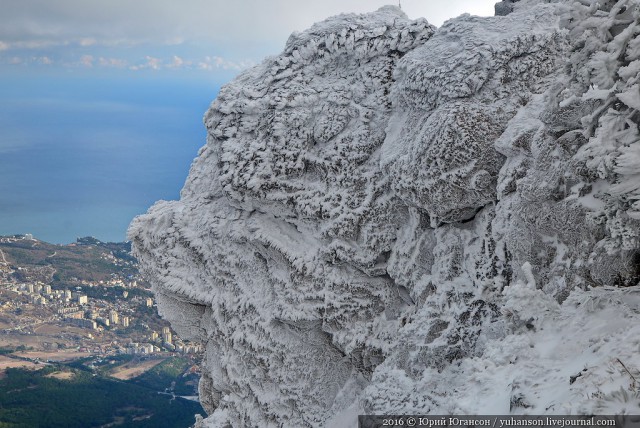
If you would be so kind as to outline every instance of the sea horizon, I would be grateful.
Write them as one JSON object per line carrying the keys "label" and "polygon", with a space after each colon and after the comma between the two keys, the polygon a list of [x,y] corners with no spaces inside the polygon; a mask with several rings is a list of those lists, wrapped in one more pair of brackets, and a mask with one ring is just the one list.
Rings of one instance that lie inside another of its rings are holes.
{"label": "sea horizon", "polygon": [[201,119],[221,86],[201,77],[190,79],[183,76],[160,75],[145,79],[105,75],[99,79],[62,74],[53,76],[35,76],[26,80],[18,76],[5,78],[0,85],[5,95],[0,110],[0,166],[4,179],[0,184],[0,235],[29,234],[40,240],[57,244],[72,243],[79,237],[92,236],[102,241],[121,242],[126,240],[127,227],[135,216],[144,213],[155,201],[178,199],[190,166],[198,151],[206,142],[206,131]]}

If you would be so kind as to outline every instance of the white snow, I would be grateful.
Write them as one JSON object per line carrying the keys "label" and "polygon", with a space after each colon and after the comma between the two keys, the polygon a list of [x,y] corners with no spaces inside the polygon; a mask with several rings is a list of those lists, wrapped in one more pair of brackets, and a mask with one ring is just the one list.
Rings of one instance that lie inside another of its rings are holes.
{"label": "white snow", "polygon": [[639,0],[588,2],[522,0],[502,9],[507,16],[484,18],[462,15],[437,29],[422,19],[412,21],[392,5],[366,15],[339,15],[291,36],[283,52],[244,73],[223,88],[205,116],[207,143],[193,164],[179,201],[160,201],[132,223],[129,234],[142,269],[154,285],[160,312],[181,336],[207,344],[199,397],[208,415],[197,427],[293,427],[354,426],[357,414],[518,414],[638,414],[640,403],[640,251],[640,53]]}

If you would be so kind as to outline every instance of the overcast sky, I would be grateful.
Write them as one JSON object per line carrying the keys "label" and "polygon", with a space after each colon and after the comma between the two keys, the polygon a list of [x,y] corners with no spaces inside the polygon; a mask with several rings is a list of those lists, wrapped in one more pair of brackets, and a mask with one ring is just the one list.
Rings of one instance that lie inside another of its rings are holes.
{"label": "overcast sky", "polygon": [[[223,70],[238,70],[258,61],[266,55],[279,53],[291,31],[300,31],[329,16],[345,12],[369,12],[389,3],[389,0],[334,0],[312,1],[288,0],[68,0],[3,0],[0,18],[0,67],[5,70],[68,68],[82,70],[116,69],[137,71],[144,70],[171,70],[186,69],[206,71]],[[492,15],[494,0],[402,0],[402,8],[410,18],[424,17],[437,26],[447,19],[466,12],[480,16]]]}

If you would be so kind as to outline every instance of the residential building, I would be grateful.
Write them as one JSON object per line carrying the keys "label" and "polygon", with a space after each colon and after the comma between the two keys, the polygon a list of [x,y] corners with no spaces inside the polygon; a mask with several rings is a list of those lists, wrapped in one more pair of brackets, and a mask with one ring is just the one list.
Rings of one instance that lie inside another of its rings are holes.
{"label": "residential building", "polygon": [[111,310],[109,314],[109,320],[112,325],[116,325],[119,324],[119,314],[115,311]]}

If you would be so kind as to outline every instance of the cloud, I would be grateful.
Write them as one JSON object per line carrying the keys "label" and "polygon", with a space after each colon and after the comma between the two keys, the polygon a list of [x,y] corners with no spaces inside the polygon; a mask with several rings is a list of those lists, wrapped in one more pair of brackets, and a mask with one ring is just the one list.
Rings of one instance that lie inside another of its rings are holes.
{"label": "cloud", "polygon": [[98,63],[101,67],[116,68],[123,68],[127,67],[128,63],[128,61],[124,59],[118,58],[109,58],[101,57],[98,59]]}
{"label": "cloud", "polygon": [[40,50],[45,49],[57,46],[66,46],[70,44],[70,42],[65,40],[30,40],[26,41],[18,41],[10,44],[10,49],[17,49]]}
{"label": "cloud", "polygon": [[12,66],[29,65],[55,65],[66,68],[75,69],[79,68],[86,69],[116,69],[136,71],[150,70],[154,71],[171,70],[212,71],[240,71],[255,65],[256,61],[248,60],[236,61],[218,56],[204,56],[188,58],[177,55],[173,55],[166,57],[161,57],[149,55],[143,55],[136,58],[125,58],[87,54],[79,54],[62,59],[46,55],[32,55],[27,52],[22,55],[16,55],[4,58],[0,55],[0,63]]}
{"label": "cloud", "polygon": [[[60,45],[75,44],[83,47],[146,44],[173,46],[194,42],[216,46],[230,53],[236,47],[252,50],[252,45],[267,46],[279,50],[291,32],[304,30],[316,22],[329,16],[344,12],[369,12],[389,3],[389,0],[325,0],[321,2],[301,2],[297,0],[272,0],[268,1],[242,0],[233,2],[218,0],[187,0],[179,2],[172,0],[116,0],[104,1],[68,0],[23,0],[5,2],[0,19],[0,40],[9,45],[35,49],[50,44]],[[481,14],[493,14],[493,0],[402,0],[403,11],[413,18],[423,16],[438,25],[447,18],[466,12]]]}
{"label": "cloud", "polygon": [[7,50],[42,50],[60,47],[78,45],[76,46],[88,47],[96,44],[95,39],[77,39],[73,40],[51,39],[36,39],[32,40],[21,40],[9,42],[0,41],[0,51]]}
{"label": "cloud", "polygon": [[147,69],[154,70],[172,69],[195,70],[202,70],[206,71],[225,70],[240,71],[256,64],[255,62],[247,60],[243,61],[234,61],[218,56],[206,56],[202,58],[194,60],[190,59],[186,59],[174,54],[169,60],[164,60],[160,58],[149,56],[145,56],[145,61],[140,63],[129,66],[129,70],[138,71]]}
{"label": "cloud", "polygon": [[88,67],[93,67],[93,65],[94,57],[91,55],[83,55],[80,60],[80,62],[83,66]]}
{"label": "cloud", "polygon": [[150,68],[151,69],[156,70],[160,69],[162,62],[163,61],[158,58],[153,57],[149,56],[146,56],[147,63],[146,64],[146,68]]}
{"label": "cloud", "polygon": [[[342,12],[369,12],[389,3],[391,0],[325,0],[321,2],[301,2],[297,0],[240,0],[233,2],[218,0],[135,0],[88,1],[84,0],[22,0],[6,2],[0,15],[0,65],[7,67],[42,65],[98,70],[108,68],[136,71],[172,70],[233,73],[250,67],[266,56],[280,52],[290,34],[295,31],[303,31],[314,23]],[[423,16],[433,23],[440,24],[447,18],[466,12],[484,15],[492,14],[494,0],[401,0],[403,10],[412,18]]]}
{"label": "cloud", "polygon": [[163,61],[158,58],[150,56],[145,56],[145,63],[129,66],[130,70],[136,71],[145,69],[158,70],[163,66]]}
{"label": "cloud", "polygon": [[168,65],[168,67],[173,68],[179,68],[183,67],[186,63],[185,62],[181,57],[174,55],[173,58],[172,63]]}
{"label": "cloud", "polygon": [[80,47],[81,46],[86,47],[91,46],[96,44],[96,39],[92,38],[83,38],[79,40]]}
{"label": "cloud", "polygon": [[217,69],[230,70],[235,70],[240,71],[256,64],[252,61],[243,61],[239,62],[231,61],[221,57],[217,56],[209,57],[211,56],[206,56],[203,60],[198,63],[198,69],[212,71]]}

